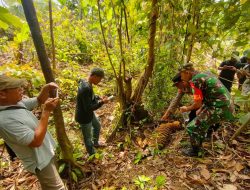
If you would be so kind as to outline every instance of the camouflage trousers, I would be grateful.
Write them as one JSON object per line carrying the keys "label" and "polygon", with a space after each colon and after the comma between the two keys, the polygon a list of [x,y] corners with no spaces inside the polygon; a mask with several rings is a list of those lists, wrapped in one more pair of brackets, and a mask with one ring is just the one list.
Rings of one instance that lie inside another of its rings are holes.
{"label": "camouflage trousers", "polygon": [[205,138],[210,127],[216,124],[220,123],[221,120],[227,120],[224,116],[224,108],[220,108],[203,106],[201,109],[200,113],[198,113],[196,117],[187,125],[187,131],[190,137],[191,145],[196,147],[200,147],[201,146],[203,141]]}

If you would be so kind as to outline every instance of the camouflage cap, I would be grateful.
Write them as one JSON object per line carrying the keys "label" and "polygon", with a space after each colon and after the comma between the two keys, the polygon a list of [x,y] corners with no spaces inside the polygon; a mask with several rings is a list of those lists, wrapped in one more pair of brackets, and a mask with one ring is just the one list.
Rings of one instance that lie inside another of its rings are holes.
{"label": "camouflage cap", "polygon": [[101,68],[94,68],[90,71],[90,75],[96,75],[96,76],[104,78],[104,70]]}
{"label": "camouflage cap", "polygon": [[189,63],[185,64],[179,68],[179,71],[192,70],[194,70],[193,64],[192,63]]}
{"label": "camouflage cap", "polygon": [[26,81],[25,79],[20,79],[14,78],[4,75],[0,75],[0,90],[10,89],[13,88],[17,88],[22,86],[25,85]]}

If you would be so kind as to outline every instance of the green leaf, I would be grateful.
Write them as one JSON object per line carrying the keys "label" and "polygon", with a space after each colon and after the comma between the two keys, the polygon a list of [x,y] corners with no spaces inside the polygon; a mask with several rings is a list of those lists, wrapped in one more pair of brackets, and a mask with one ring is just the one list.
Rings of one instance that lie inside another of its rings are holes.
{"label": "green leaf", "polygon": [[74,174],[76,173],[72,171],[71,174],[72,177],[75,182],[79,181],[78,180],[78,178],[76,174]]}
{"label": "green leaf", "polygon": [[134,162],[134,164],[137,164],[141,161],[142,157],[142,153],[140,152],[139,151],[136,155]]}
{"label": "green leaf", "polygon": [[5,30],[9,27],[8,24],[7,24],[4,22],[0,20],[0,28],[1,28]]}
{"label": "green leaf", "polygon": [[61,173],[65,168],[66,164],[64,163],[60,165],[59,168],[58,172]]}
{"label": "green leaf", "polygon": [[161,176],[157,176],[156,179],[156,186],[159,188],[165,184],[166,182],[165,176],[159,175]]}
{"label": "green leaf", "polygon": [[9,13],[9,11],[5,8],[0,6],[0,20],[5,23],[9,25],[12,25],[17,28],[22,28],[22,24],[23,25],[20,19],[17,17]]}
{"label": "green leaf", "polygon": [[107,13],[107,16],[106,17],[108,21],[112,20],[112,16],[113,14],[112,9],[109,9]]}
{"label": "green leaf", "polygon": [[72,170],[76,173],[77,176],[82,176],[82,173],[80,169],[76,168]]}
{"label": "green leaf", "polygon": [[144,175],[138,177],[140,181],[145,182],[147,182],[151,180],[150,178]]}
{"label": "green leaf", "polygon": [[144,183],[140,183],[140,188],[143,189],[144,189],[145,185],[144,187]]}
{"label": "green leaf", "polygon": [[78,152],[74,154],[73,153],[73,157],[76,159],[83,157],[83,153],[82,152]]}

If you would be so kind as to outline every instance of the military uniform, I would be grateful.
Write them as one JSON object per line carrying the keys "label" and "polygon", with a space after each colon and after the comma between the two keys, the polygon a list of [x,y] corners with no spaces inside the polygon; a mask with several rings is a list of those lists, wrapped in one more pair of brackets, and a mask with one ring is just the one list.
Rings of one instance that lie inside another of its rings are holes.
{"label": "military uniform", "polygon": [[206,135],[210,125],[211,126],[218,123],[222,120],[232,120],[233,118],[230,102],[231,97],[229,92],[226,88],[215,76],[208,72],[204,73],[199,73],[193,76],[190,84],[193,90],[194,95],[195,97],[195,89],[200,90],[202,98],[202,104],[203,104],[199,113],[188,125],[187,128],[188,133],[191,139],[191,143],[193,146],[200,147]]}

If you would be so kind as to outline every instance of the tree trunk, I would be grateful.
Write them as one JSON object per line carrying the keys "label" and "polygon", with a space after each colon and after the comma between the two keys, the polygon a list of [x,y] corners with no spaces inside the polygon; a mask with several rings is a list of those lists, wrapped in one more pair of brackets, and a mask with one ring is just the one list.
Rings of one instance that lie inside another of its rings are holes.
{"label": "tree trunk", "polygon": [[[54,79],[54,78],[50,65],[48,57],[46,53],[45,47],[44,43],[39,24],[37,18],[33,2],[32,0],[22,0],[22,4],[24,11],[26,19],[29,25],[33,40],[37,53],[40,63],[46,82],[47,83],[56,81]],[[64,159],[70,163],[74,164],[73,153],[73,148],[66,134],[65,129],[64,122],[60,105],[58,105],[56,109],[54,111],[54,117],[56,130],[57,138],[59,144],[63,155],[63,159]]]}
{"label": "tree trunk", "polygon": [[[104,43],[105,47],[109,60],[111,66],[113,70],[115,77],[118,89],[118,95],[119,99],[118,99],[121,106],[122,110],[126,109],[126,103],[124,89],[123,82],[121,74],[121,68],[118,74],[117,73],[116,71],[110,55],[108,48],[107,42],[105,36],[105,32],[102,24],[101,9],[100,4],[100,0],[97,1],[98,5],[98,9],[99,21],[103,38]],[[119,41],[120,46],[121,46],[121,42]],[[116,16],[115,19],[117,19]],[[112,4],[112,1],[111,2]],[[119,32],[118,33],[119,35]],[[120,41],[120,38],[119,39]]]}
{"label": "tree trunk", "polygon": [[195,32],[192,32],[191,35],[188,48],[187,49],[187,61],[188,63],[191,59],[192,52],[195,41],[195,36],[196,38],[197,31],[199,28],[199,21],[200,13],[199,2],[196,1],[198,0],[194,0],[193,5],[193,26],[195,26]]}
{"label": "tree trunk", "polygon": [[20,65],[24,63],[23,52],[23,44],[21,41],[18,45],[18,50],[16,56],[15,57],[17,61],[18,59],[18,65]]}
{"label": "tree trunk", "polygon": [[148,44],[149,42],[149,48],[148,52],[147,65],[143,74],[140,78],[140,79],[135,89],[134,93],[132,97],[132,100],[136,103],[140,102],[141,100],[142,95],[148,83],[149,79],[152,75],[153,70],[155,62],[154,46],[155,40],[156,28],[156,24],[158,16],[158,5],[157,7],[158,0],[152,0],[152,6],[150,22],[150,30]]}
{"label": "tree trunk", "polygon": [[49,11],[50,27],[50,34],[51,38],[52,50],[52,66],[54,71],[56,70],[55,55],[55,49],[54,40],[53,25],[52,10],[52,4],[51,0],[49,0]]}

